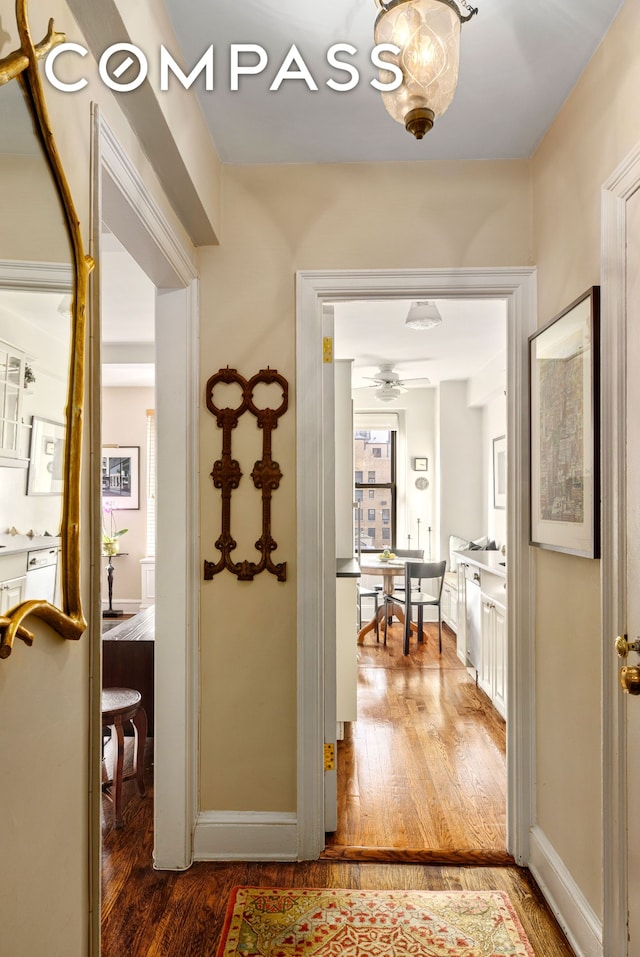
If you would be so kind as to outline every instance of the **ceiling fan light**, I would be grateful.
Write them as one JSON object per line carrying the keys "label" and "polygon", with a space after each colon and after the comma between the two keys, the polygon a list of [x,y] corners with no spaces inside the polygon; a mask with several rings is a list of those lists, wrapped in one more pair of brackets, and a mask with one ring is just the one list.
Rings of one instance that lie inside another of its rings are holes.
{"label": "ceiling fan light", "polygon": [[405,321],[405,325],[411,328],[424,330],[436,327],[442,323],[442,317],[434,301],[422,301],[412,303]]}
{"label": "ceiling fan light", "polygon": [[374,393],[377,399],[384,402],[391,401],[401,397],[403,393],[403,390],[394,386],[384,385]]}
{"label": "ceiling fan light", "polygon": [[[380,0],[382,8],[376,20],[374,32],[375,44],[391,44],[400,49],[399,55],[385,54],[387,61],[397,66],[402,72],[403,82],[396,90],[382,92],[383,104],[393,119],[401,123],[419,140],[431,129],[436,118],[443,115],[453,100],[458,80],[461,23],[471,18],[478,11],[463,3],[469,13],[464,18],[455,0]],[[388,73],[381,71],[381,80],[388,81]]]}

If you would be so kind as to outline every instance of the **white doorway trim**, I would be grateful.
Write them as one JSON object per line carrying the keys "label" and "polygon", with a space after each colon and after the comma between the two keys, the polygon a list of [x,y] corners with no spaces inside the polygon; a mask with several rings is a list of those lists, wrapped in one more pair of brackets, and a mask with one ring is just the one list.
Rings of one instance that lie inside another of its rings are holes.
{"label": "white doorway trim", "polygon": [[508,791],[508,849],[519,864],[527,864],[529,852],[529,831],[534,821],[534,679],[532,573],[529,550],[529,494],[528,335],[535,330],[536,306],[536,281],[534,268],[488,268],[435,270],[307,271],[297,273],[297,478],[298,536],[297,559],[298,585],[298,859],[317,859],[324,847],[324,825],[322,756],[324,723],[324,557],[322,553],[323,530],[322,307],[324,303],[353,300],[450,298],[503,299],[507,301],[508,405],[508,472],[509,478],[507,555],[509,571],[508,643],[511,651],[508,664],[507,759]]}
{"label": "white doorway trim", "polygon": [[603,928],[603,954],[627,954],[628,868],[627,844],[628,832],[626,745],[626,697],[621,694],[618,682],[618,664],[613,647],[615,636],[626,633],[626,432],[627,413],[626,392],[626,257],[627,201],[640,187],[640,150],[638,146],[603,185],[601,201],[602,219],[601,248],[601,343],[602,575],[603,827],[604,885]]}
{"label": "white doorway trim", "polygon": [[[157,489],[155,696],[154,776],[155,780],[154,859],[155,868],[181,870],[192,864],[192,835],[195,824],[197,793],[197,734],[199,549],[197,532],[198,416],[198,309],[195,249],[174,229],[149,192],[144,181],[123,150],[98,107],[94,105],[92,133],[92,249],[99,252],[101,227],[108,225],[156,285],[156,351]],[[93,389],[92,447],[93,455],[92,481],[94,533],[100,528],[101,510],[98,464],[100,451],[99,387]],[[99,577],[93,574],[93,631],[95,638],[93,661],[100,662],[100,624],[98,595]],[[99,321],[94,321],[92,378],[99,384],[100,368]],[[92,534],[94,564],[100,567],[99,533]],[[95,718],[100,684],[95,680],[92,713]],[[94,733],[94,766],[98,762],[99,743]],[[99,298],[94,295],[93,311],[99,317]]]}

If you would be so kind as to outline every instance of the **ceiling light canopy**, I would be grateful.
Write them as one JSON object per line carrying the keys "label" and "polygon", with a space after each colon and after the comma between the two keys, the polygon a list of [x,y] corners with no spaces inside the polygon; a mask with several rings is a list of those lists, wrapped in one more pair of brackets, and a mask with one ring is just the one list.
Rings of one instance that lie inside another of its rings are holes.
{"label": "ceiling light canopy", "polygon": [[405,321],[405,325],[411,328],[423,330],[433,328],[441,324],[442,317],[434,301],[422,301],[412,303]]}
{"label": "ceiling light canopy", "polygon": [[385,107],[394,120],[403,124],[419,140],[432,128],[435,118],[444,114],[453,99],[458,79],[460,35],[461,24],[471,19],[479,11],[464,0],[459,1],[467,12],[465,16],[455,0],[377,0],[381,8],[375,23],[375,44],[392,44],[401,51],[397,55],[386,53],[384,59],[400,68],[404,82],[395,90],[381,94]]}

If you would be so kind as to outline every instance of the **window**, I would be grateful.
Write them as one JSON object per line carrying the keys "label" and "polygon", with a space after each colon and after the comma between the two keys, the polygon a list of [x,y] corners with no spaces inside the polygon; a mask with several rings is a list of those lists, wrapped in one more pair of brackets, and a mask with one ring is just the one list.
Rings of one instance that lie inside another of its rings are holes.
{"label": "window", "polygon": [[[354,471],[356,492],[362,496],[367,488],[368,507],[366,511],[367,526],[361,529],[360,544],[357,540],[358,530],[356,525],[354,529],[357,548],[360,545],[362,551],[378,551],[386,547],[394,547],[396,542],[395,515],[396,489],[396,432],[394,428],[374,428],[368,429],[358,428],[354,433]],[[375,468],[370,468],[375,458]],[[364,513],[360,517],[364,525]]]}
{"label": "window", "polygon": [[355,490],[355,501],[360,502],[363,500],[363,489],[359,488],[358,488],[356,489]]}

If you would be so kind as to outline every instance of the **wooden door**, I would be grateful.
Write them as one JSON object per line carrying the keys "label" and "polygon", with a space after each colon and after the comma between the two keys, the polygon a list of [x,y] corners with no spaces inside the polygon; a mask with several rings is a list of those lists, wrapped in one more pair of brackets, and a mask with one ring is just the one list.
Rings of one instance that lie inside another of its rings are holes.
{"label": "wooden door", "polygon": [[[627,601],[626,624],[629,642],[640,638],[640,429],[639,422],[640,398],[640,274],[640,190],[627,200],[627,256],[626,281],[627,293],[626,316],[627,340],[627,423],[626,501],[627,505],[626,554]],[[637,902],[640,898],[640,843],[637,837],[636,811],[640,804],[640,696],[629,695],[626,702],[627,827],[629,948],[627,957],[640,957],[640,909]],[[628,665],[640,664],[637,654],[630,653]]]}

